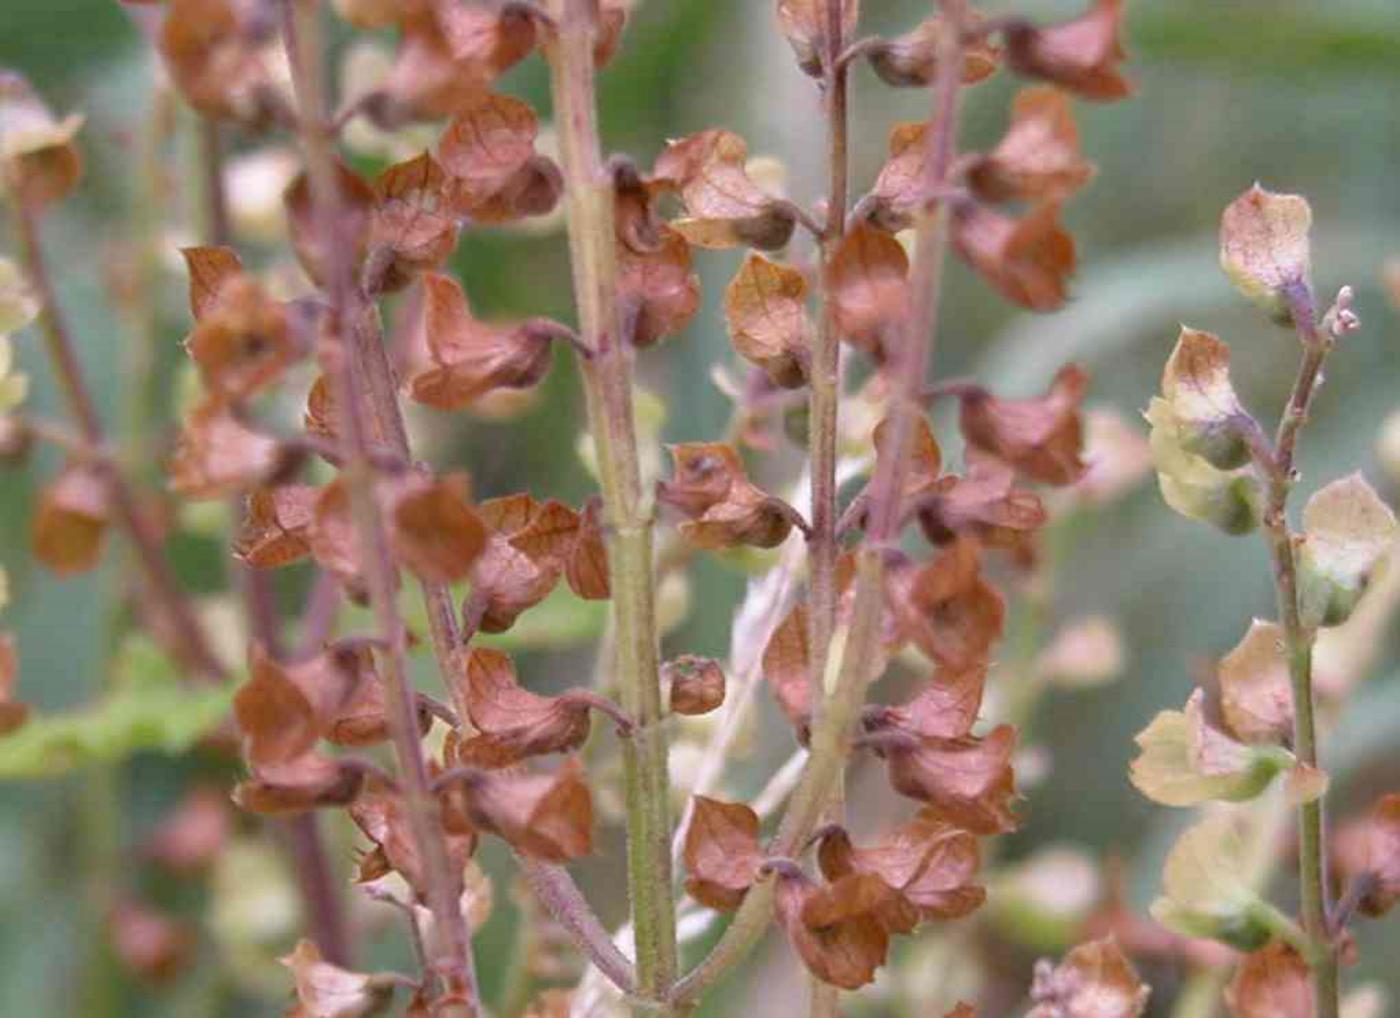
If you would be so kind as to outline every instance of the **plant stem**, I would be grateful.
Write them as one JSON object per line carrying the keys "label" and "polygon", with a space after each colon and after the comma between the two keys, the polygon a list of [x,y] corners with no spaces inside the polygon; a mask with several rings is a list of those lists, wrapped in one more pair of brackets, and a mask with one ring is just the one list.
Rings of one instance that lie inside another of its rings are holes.
{"label": "plant stem", "polygon": [[[836,565],[838,552],[836,528],[838,519],[837,450],[840,385],[840,340],[831,309],[830,294],[825,292],[826,273],[822,272],[822,305],[812,352],[809,385],[809,458],[811,481],[811,531],[808,541],[809,573],[809,628],[811,701],[818,716],[825,710],[825,680],[837,613]],[[848,133],[848,65],[837,60],[844,47],[844,0],[825,0],[826,49],[823,88],[827,119],[828,173],[827,217],[821,244],[823,264],[829,261],[840,243],[845,227],[849,168]],[[835,1018],[839,1013],[839,988],[809,975],[809,1015],[813,1018]],[[840,824],[844,818],[844,782],[839,780],[829,799],[826,820]]]}
{"label": "plant stem", "polygon": [[[810,602],[809,621],[812,703],[821,705],[826,662],[835,625],[837,595],[835,576],[837,553],[837,418],[839,398],[839,337],[832,317],[830,295],[823,292],[822,306],[812,351],[809,385],[809,457],[811,480],[811,535],[808,541]],[[823,262],[828,261],[840,242],[845,226],[848,184],[848,74],[845,66],[836,66],[835,56],[843,46],[843,0],[826,0],[827,70],[823,87],[827,118],[829,185],[826,222],[822,243]]]}
{"label": "plant stem", "polygon": [[[899,534],[900,499],[911,450],[915,419],[922,414],[920,394],[935,344],[943,265],[949,241],[946,206],[939,200],[919,216],[904,332],[890,368],[891,438],[888,455],[879,459],[870,485],[871,499],[866,541],[857,557],[856,588],[852,620],[835,689],[827,696],[811,735],[811,753],[802,781],[795,792],[767,854],[785,857],[798,853],[814,829],[843,773],[849,756],[853,731],[871,679],[871,664],[878,659],[883,601],[883,555]],[[934,96],[925,185],[930,195],[943,193],[953,159],[959,109],[965,3],[961,0],[942,0],[941,6],[950,28],[944,35]],[[774,882],[765,880],[751,888],[735,918],[708,957],[677,984],[674,999],[690,1002],[748,953],[769,924]]]}
{"label": "plant stem", "polygon": [[678,970],[669,840],[667,753],[658,670],[658,641],[655,618],[652,505],[642,489],[634,419],[631,358],[618,307],[612,184],[603,164],[596,118],[593,51],[595,5],[586,0],[551,0],[550,10],[556,25],[545,46],[550,65],[566,192],[571,257],[581,340],[591,355],[581,360],[590,429],[596,451],[608,534],[609,572],[614,612],[617,678],[623,707],[637,722],[632,737],[622,743],[628,826],[628,881],[636,940],[637,992],[643,998],[661,999],[669,990]]}
{"label": "plant stem", "polygon": [[[170,642],[188,667],[204,678],[217,681],[227,677],[227,671],[212,649],[186,595],[176,581],[163,554],[160,538],[147,518],[121,471],[110,465],[104,469],[116,519],[127,534],[136,555],[136,561],[159,617],[158,634]],[[30,281],[42,304],[39,320],[52,366],[71,414],[89,446],[102,449],[106,440],[94,399],[83,376],[72,335],[58,305],[43,252],[40,209],[16,199],[14,209],[25,267]]]}
{"label": "plant stem", "polygon": [[[1316,327],[1312,295],[1301,289],[1291,295],[1291,310],[1304,350],[1300,368],[1276,434],[1272,463],[1268,465],[1268,499],[1264,517],[1265,534],[1269,545],[1294,705],[1294,751],[1301,763],[1317,768],[1318,760],[1313,697],[1312,654],[1316,633],[1302,622],[1299,606],[1293,534],[1287,521],[1287,504],[1294,480],[1294,457],[1298,438],[1309,411],[1331,343]],[[1322,801],[1318,799],[1298,806],[1299,872],[1303,927],[1314,945],[1311,967],[1316,1018],[1336,1018],[1339,1006],[1338,958],[1327,921]]]}
{"label": "plant stem", "polygon": [[415,846],[423,862],[427,902],[434,918],[432,964],[447,1006],[443,1013],[458,1018],[480,1013],[469,930],[460,905],[462,879],[451,863],[437,801],[431,790],[423,747],[418,734],[416,695],[405,668],[407,633],[397,606],[398,577],[375,493],[375,474],[369,458],[365,416],[380,417],[381,434],[396,436],[406,447],[401,421],[385,421],[382,401],[364,407],[359,395],[364,388],[373,396],[383,388],[367,371],[363,340],[372,328],[377,338],[377,313],[355,278],[355,270],[346,257],[350,247],[337,237],[343,218],[335,154],[324,123],[326,104],[320,11],[316,0],[287,0],[285,39],[297,99],[299,131],[305,155],[320,249],[325,259],[331,309],[345,349],[332,370],[339,413],[337,423],[345,459],[342,475],[348,487],[371,600],[387,649],[383,656],[388,715],[402,793]]}

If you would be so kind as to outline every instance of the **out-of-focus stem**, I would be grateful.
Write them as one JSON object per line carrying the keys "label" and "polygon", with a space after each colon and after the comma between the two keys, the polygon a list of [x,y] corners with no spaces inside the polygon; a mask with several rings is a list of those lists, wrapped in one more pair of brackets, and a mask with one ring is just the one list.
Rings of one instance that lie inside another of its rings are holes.
{"label": "out-of-focus stem", "polygon": [[[178,585],[163,554],[159,537],[120,470],[105,465],[104,471],[115,517],[128,536],[154,609],[160,614],[160,635],[170,640],[186,665],[203,678],[215,680],[226,678],[226,669],[215,655],[184,591]],[[68,325],[59,308],[43,251],[40,209],[17,198],[14,210],[26,272],[42,304],[39,320],[50,360],[67,405],[85,441],[94,448],[104,447],[105,435],[95,402],[86,383]]]}
{"label": "out-of-focus stem", "polygon": [[[915,254],[909,282],[909,307],[890,373],[891,437],[887,455],[879,458],[870,487],[870,510],[865,544],[857,558],[856,589],[852,620],[835,689],[827,697],[811,736],[811,753],[803,779],[792,798],[768,854],[791,857],[804,845],[823,813],[848,761],[854,726],[871,680],[871,663],[877,659],[883,601],[883,554],[898,535],[900,504],[916,420],[922,413],[920,395],[934,348],[943,266],[949,241],[948,214],[940,200],[923,211],[917,223]],[[951,29],[944,33],[935,86],[925,186],[929,195],[943,194],[952,163],[958,119],[965,5],[964,0],[943,0],[941,7]],[[675,999],[690,1002],[746,955],[768,925],[774,882],[766,880],[752,887],[729,928],[709,955],[676,986]]]}
{"label": "out-of-focus stem", "polygon": [[[637,995],[658,1000],[669,991],[678,970],[669,842],[669,781],[658,668],[652,513],[649,496],[642,491],[634,418],[631,354],[619,314],[612,183],[603,165],[596,115],[593,50],[596,6],[587,0],[551,0],[554,28],[547,42],[566,190],[571,257],[580,334],[589,355],[581,361],[591,432],[596,452],[608,538],[609,570],[616,637],[615,666],[623,706],[637,724],[623,748],[628,827],[628,879],[636,943]],[[647,1013],[672,1013],[667,1005]]]}
{"label": "out-of-focus stem", "polygon": [[[462,882],[451,861],[437,801],[430,788],[425,756],[418,732],[416,695],[405,669],[407,633],[397,605],[398,577],[375,493],[375,473],[369,457],[365,417],[387,412],[381,401],[367,406],[360,393],[375,391],[375,379],[367,374],[362,340],[375,311],[361,290],[347,257],[350,246],[337,239],[343,214],[334,148],[324,120],[327,111],[320,10],[316,0],[287,0],[286,44],[298,105],[298,124],[308,172],[315,222],[325,265],[331,309],[345,349],[332,375],[338,404],[342,409],[337,421],[345,462],[342,472],[350,492],[354,522],[363,553],[367,585],[385,645],[384,674],[390,728],[410,830],[423,864],[428,904],[435,921],[431,965],[448,1006],[442,1013],[462,1018],[480,1013],[469,929],[460,905]],[[380,421],[382,434],[394,434],[393,422]]]}

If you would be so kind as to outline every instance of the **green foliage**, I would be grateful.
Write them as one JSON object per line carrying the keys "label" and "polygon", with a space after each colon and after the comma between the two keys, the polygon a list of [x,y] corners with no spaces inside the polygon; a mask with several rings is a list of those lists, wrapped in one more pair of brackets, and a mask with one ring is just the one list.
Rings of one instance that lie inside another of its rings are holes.
{"label": "green foliage", "polygon": [[235,685],[193,686],[173,662],[145,637],[134,636],[125,643],[117,660],[112,688],[91,705],[76,710],[36,718],[13,734],[0,740],[0,779],[53,778],[85,766],[116,764],[142,751],[177,755],[186,751],[228,715]]}

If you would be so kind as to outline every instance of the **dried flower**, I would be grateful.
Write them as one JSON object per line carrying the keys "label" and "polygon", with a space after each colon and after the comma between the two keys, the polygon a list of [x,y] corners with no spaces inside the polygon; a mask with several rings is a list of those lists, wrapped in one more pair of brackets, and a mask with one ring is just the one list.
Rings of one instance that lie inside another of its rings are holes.
{"label": "dried flower", "polygon": [[1074,270],[1076,258],[1073,239],[1058,222],[1059,203],[1049,199],[1037,205],[1023,217],[1015,218],[976,203],[962,203],[955,208],[954,243],[959,253],[1010,301],[1035,311],[1052,311],[1063,305],[1067,295],[1067,278]]}
{"label": "dried flower", "polygon": [[671,143],[657,159],[652,176],[657,187],[678,190],[689,216],[672,224],[691,244],[718,249],[743,245],[771,251],[783,247],[791,236],[797,220],[789,207],[760,188],[747,174],[748,149],[742,137],[726,130],[711,129]]}
{"label": "dried flower", "polygon": [[1001,400],[978,388],[962,395],[960,427],[969,445],[1004,461],[1030,479],[1053,485],[1067,485],[1078,479],[1085,469],[1082,461],[1083,433],[1080,407],[1089,382],[1088,373],[1076,365],[1067,365],[1057,373],[1046,396],[1022,400]]}
{"label": "dried flower", "polygon": [[756,880],[763,861],[763,855],[758,839],[759,819],[749,806],[739,803],[727,803],[704,796],[695,796],[693,811],[684,841],[684,862],[689,875],[685,884],[687,892],[703,905],[722,911],[732,911],[738,908],[749,888]]}
{"label": "dried flower", "polygon": [[1094,166],[1082,158],[1079,148],[1079,136],[1068,97],[1057,89],[1043,86],[1024,89],[1018,93],[1013,103],[1011,124],[1006,134],[990,153],[973,157],[965,171],[971,190],[981,200],[994,203],[1015,200],[1064,199],[1086,185],[1094,175]]}
{"label": "dried flower", "polygon": [[805,278],[798,270],[772,261],[757,253],[749,253],[725,293],[725,315],[735,348],[747,360],[762,368],[776,386],[795,389],[805,383],[811,338],[811,325],[805,309],[807,286]]}
{"label": "dried flower", "polygon": [[1105,101],[1120,99],[1132,94],[1132,86],[1120,73],[1117,66],[1126,57],[1119,38],[1122,19],[1122,0],[1094,0],[1092,8],[1079,18],[1056,25],[1039,27],[1026,22],[1015,22],[1004,31],[1007,64],[1019,74],[1048,81],[1086,99]]}
{"label": "dried flower", "polygon": [[1037,962],[1031,996],[1035,1004],[1026,1018],[1137,1018],[1145,1012],[1150,992],[1112,937],[1079,945],[1057,966],[1046,960]]}

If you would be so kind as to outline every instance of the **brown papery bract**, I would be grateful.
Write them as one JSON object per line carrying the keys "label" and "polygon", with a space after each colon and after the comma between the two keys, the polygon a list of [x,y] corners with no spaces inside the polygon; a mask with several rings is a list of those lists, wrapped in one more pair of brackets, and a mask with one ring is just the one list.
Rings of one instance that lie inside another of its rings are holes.
{"label": "brown papery bract", "polygon": [[812,695],[810,679],[808,606],[804,603],[796,604],[771,635],[762,656],[762,674],[779,705],[796,730],[800,742],[806,743],[812,718]]}
{"label": "brown papery bract", "polygon": [[171,0],[167,7],[158,43],[165,65],[180,92],[189,104],[205,116],[255,122],[264,118],[277,104],[266,46],[270,39],[272,25],[258,14],[256,6],[231,0]]}
{"label": "brown papery bract", "polygon": [[969,734],[980,710],[988,668],[986,661],[978,661],[959,671],[937,671],[913,699],[897,707],[868,707],[866,713],[867,725],[877,728],[891,726],[923,736],[950,738]]}
{"label": "brown papery bract", "polygon": [[678,333],[693,319],[699,309],[701,296],[699,278],[694,272],[690,242],[679,232],[666,225],[658,225],[654,245],[643,247],[632,246],[619,233],[618,264],[618,292],[631,343],[640,349],[651,346],[664,337]]}
{"label": "brown papery bract", "polygon": [[1133,85],[1117,70],[1126,55],[1119,37],[1122,24],[1122,0],[1094,0],[1092,8],[1079,18],[1056,25],[1040,27],[1023,21],[1015,22],[1004,31],[1007,64],[1019,74],[1048,81],[1086,99],[1108,101],[1125,98],[1133,92]]}
{"label": "brown papery bract", "polygon": [[110,491],[108,482],[98,467],[80,464],[70,464],[40,492],[31,527],[31,545],[35,558],[61,577],[90,571],[99,561],[111,516]]}
{"label": "brown papery bract", "polygon": [[29,716],[29,705],[15,700],[15,689],[18,677],[18,655],[13,635],[0,631],[0,737],[21,728]]}
{"label": "brown papery bract", "polygon": [[708,714],[722,705],[725,696],[726,680],[722,666],[717,660],[691,655],[684,655],[664,663],[662,670],[663,684],[668,687],[668,706],[672,713],[689,716]]}
{"label": "brown papery bract", "polygon": [[1400,899],[1400,793],[1391,793],[1378,799],[1361,827],[1359,866],[1354,868],[1355,875],[1367,882],[1358,908],[1365,914],[1374,917],[1385,915]]}
{"label": "brown papery bract", "polygon": [[592,600],[606,600],[610,594],[606,545],[600,520],[601,502],[594,497],[578,511],[551,499],[536,508],[527,523],[510,537],[510,544],[533,562],[562,571],[570,587],[578,596]]}
{"label": "brown papery bract", "polygon": [[825,270],[825,285],[833,320],[842,337],[881,362],[887,358],[886,342],[904,321],[907,311],[909,259],[903,248],[893,235],[870,225],[858,224],[847,232],[827,262]]}
{"label": "brown papery bract", "polygon": [[986,897],[985,889],[974,882],[981,861],[976,837],[938,819],[932,810],[924,810],[868,847],[855,848],[846,829],[829,827],[823,834],[817,853],[823,875],[832,881],[858,871],[878,875],[899,896],[898,906],[885,910],[884,922],[892,932],[909,933],[919,921],[958,919],[981,906]]}
{"label": "brown papery bract", "polygon": [[400,23],[401,38],[396,59],[384,87],[387,108],[378,111],[381,118],[393,124],[406,118],[436,119],[453,115],[479,101],[499,76],[534,50],[537,42],[536,20],[516,7],[497,11],[478,6],[467,6],[444,0],[429,0],[409,7]]}
{"label": "brown papery bract", "polygon": [[881,878],[871,873],[852,873],[826,885],[816,884],[799,871],[779,870],[775,904],[775,915],[804,964],[819,980],[852,991],[873,981],[876,970],[886,961],[891,933],[881,919],[897,896]]}
{"label": "brown papery bract", "polygon": [[961,203],[955,209],[954,244],[961,255],[1011,302],[1036,311],[1053,311],[1064,304],[1067,294],[1067,278],[1074,271],[1076,259],[1073,239],[1059,223],[1059,204],[1046,200],[1018,219],[974,202]]}
{"label": "brown papery bract", "polygon": [[191,271],[191,305],[196,309],[197,323],[185,342],[186,350],[198,368],[206,390],[232,400],[246,399],[275,384],[292,364],[304,353],[307,345],[295,329],[285,305],[271,298],[260,284],[247,274],[235,273],[214,281],[214,266],[224,256],[208,253],[210,249],[185,249],[184,254]]}
{"label": "brown papery bract", "polygon": [[243,520],[233,542],[233,552],[240,560],[256,568],[276,568],[299,561],[310,554],[309,536],[319,490],[309,485],[280,485],[256,489],[248,498]]}
{"label": "brown papery bract", "polygon": [[373,187],[375,203],[370,230],[369,245],[372,257],[380,261],[379,278],[372,282],[380,290],[396,290],[408,285],[419,271],[437,269],[452,254],[458,239],[457,187],[434,158],[426,153],[388,167],[375,179]]}
{"label": "brown papery bract", "polygon": [[1294,948],[1282,941],[1275,940],[1265,947],[1244,956],[1225,990],[1225,1001],[1233,1018],[1314,1018],[1313,998],[1307,963]]}
{"label": "brown papery bract", "polygon": [[438,159],[453,181],[452,198],[457,211],[478,222],[498,223],[547,212],[555,205],[563,187],[559,172],[551,161],[536,154],[535,144],[538,133],[538,119],[528,104],[512,96],[488,94],[455,115],[438,143]]}
{"label": "brown papery bract", "polygon": [[487,527],[470,504],[470,486],[464,474],[453,474],[437,480],[414,473],[399,479],[389,488],[389,532],[395,556],[403,566],[427,582],[446,584],[465,579],[485,549],[489,538]]}
{"label": "brown papery bract", "polygon": [[246,425],[229,405],[217,396],[211,395],[195,406],[186,419],[178,436],[168,469],[170,484],[175,492],[190,500],[209,500],[226,498],[260,487],[275,477],[285,462],[284,452],[278,440]]}
{"label": "brown papery bract", "polygon": [[1023,89],[1013,102],[1011,123],[1006,134],[989,154],[973,156],[965,172],[972,191],[981,200],[994,203],[1015,200],[1064,199],[1084,186],[1093,178],[1096,169],[1080,154],[1079,135],[1068,96],[1057,88],[1041,86]]}
{"label": "brown papery bract", "polygon": [[590,731],[589,712],[593,705],[592,694],[574,690],[557,696],[540,696],[519,685],[513,661],[502,652],[482,647],[455,654],[453,679],[459,688],[458,702],[465,703],[471,723],[479,733],[458,743],[455,758],[461,765],[494,768],[510,766],[536,755],[570,752],[582,746]]}
{"label": "brown papery bract", "polygon": [[1083,436],[1081,405],[1089,383],[1088,372],[1075,365],[1068,365],[1058,371],[1046,396],[1020,400],[999,399],[978,388],[963,394],[961,400],[960,428],[967,442],[973,447],[1004,461],[1031,480],[1053,485],[1069,485],[1083,475],[1085,466],[1082,460]]}
{"label": "brown papery bract", "polygon": [[976,542],[969,538],[959,538],[940,552],[934,560],[911,573],[897,600],[898,622],[906,636],[934,661],[956,673],[972,670],[989,660],[991,647],[1001,635],[1005,611],[1003,599],[981,575],[981,561]]}
{"label": "brown papery bract", "polygon": [[876,736],[875,744],[885,757],[892,786],[898,793],[927,804],[937,818],[977,834],[989,835],[1014,830],[1017,823],[1009,807],[1016,794],[1011,760],[1017,740],[1015,728],[1002,724],[983,737],[965,736],[949,739],[916,736],[894,729]]}
{"label": "brown papery bract", "polygon": [[501,837],[522,854],[547,862],[562,863],[587,855],[592,849],[592,797],[577,759],[571,757],[553,774],[535,774],[511,771],[483,772],[456,784],[464,788],[468,814],[475,823]]}
{"label": "brown papery bract", "polygon": [[[881,39],[870,48],[867,55],[872,68],[886,84],[897,87],[927,87],[937,78],[938,55],[944,42],[943,36],[946,31],[946,21],[940,14],[923,21],[910,31],[891,39]],[[999,65],[1000,53],[998,47],[979,37],[963,46],[961,83],[965,85],[976,83],[992,75]],[[975,27],[978,17],[973,16],[965,19],[964,28]]]}
{"label": "brown papery bract", "polygon": [[239,689],[234,700],[234,715],[244,739],[245,757],[255,766],[286,763],[309,752],[324,734],[334,716],[349,700],[358,678],[352,663],[330,653],[321,653],[300,662],[280,662],[271,657],[265,648],[255,643],[249,654],[249,678]]}
{"label": "brown papery bract", "polygon": [[742,462],[733,447],[722,443],[690,443],[672,446],[670,450],[674,466],[673,480],[658,483],[657,496],[659,501],[676,509],[688,518],[680,527],[681,534],[698,547],[712,549],[746,545],[764,548],[775,547],[786,539],[794,524],[801,522],[795,510],[781,500],[764,492],[747,479]]}
{"label": "brown papery bract", "polygon": [[72,114],[58,121],[25,79],[15,71],[0,69],[0,184],[10,190],[16,200],[31,208],[37,208],[61,201],[73,191],[82,176],[83,160],[74,139],[83,122],[82,115]]}
{"label": "brown papery bract", "polygon": [[758,186],[747,174],[748,147],[740,136],[724,129],[710,129],[671,143],[657,158],[652,179],[657,188],[678,190],[689,216],[672,224],[690,243],[707,248],[746,246],[773,251],[787,245],[797,222],[791,209]]}
{"label": "brown papery bract", "polygon": [[[532,521],[545,509],[526,493],[484,501],[476,509],[492,533],[485,550],[475,564],[472,574],[472,592],[468,601],[478,606],[481,630],[491,633],[502,632],[510,628],[519,614],[540,602],[552,590],[560,575],[560,563],[552,550],[532,538]],[[515,538],[526,535],[526,544],[538,557],[515,545]]]}
{"label": "brown papery bract", "polygon": [[763,369],[776,386],[795,389],[806,382],[812,328],[806,310],[807,283],[801,272],[789,266],[774,262],[757,253],[750,252],[726,290],[724,308],[731,338],[736,350],[747,360]]}
{"label": "brown papery bract", "polygon": [[247,812],[272,815],[298,813],[313,809],[346,805],[356,800],[364,784],[364,771],[349,761],[329,758],[313,751],[280,763],[273,763],[251,766],[251,776],[234,788],[233,801]]}
{"label": "brown papery bract", "polygon": [[[827,60],[827,53],[833,44],[828,32],[827,6],[824,0],[777,0],[777,15],[779,27],[791,46],[804,73],[813,77],[822,77]],[[848,40],[855,31],[860,11],[859,0],[841,0],[842,35]]]}
{"label": "brown papery bract", "polygon": [[[372,782],[348,809],[350,817],[361,831],[376,847],[361,860],[358,877],[361,883],[377,879],[392,870],[402,876],[419,900],[424,899],[426,890],[424,865],[410,827],[406,804],[399,794]],[[454,824],[444,819],[446,848],[454,864],[454,872],[460,873],[475,852],[477,841],[476,832],[468,825]]]}
{"label": "brown papery bract", "polygon": [[290,238],[299,262],[309,278],[320,287],[326,284],[330,265],[335,263],[328,253],[330,245],[338,248],[337,255],[357,267],[362,263],[368,251],[379,199],[373,187],[347,166],[337,162],[335,180],[338,193],[337,207],[339,211],[332,236],[322,238],[312,197],[311,183],[306,173],[299,174],[286,189],[283,198]]}
{"label": "brown papery bract", "polygon": [[1057,967],[1046,959],[1037,963],[1031,996],[1035,1004],[1026,1018],[1137,1018],[1145,1012],[1150,992],[1114,939],[1110,937],[1080,945],[1072,950]]}
{"label": "brown papery bract", "polygon": [[491,325],[473,318],[461,285],[451,277],[435,273],[422,274],[423,294],[410,342],[411,354],[405,385],[413,399],[440,410],[457,410],[497,388],[530,388],[543,378],[551,362],[551,345],[558,328],[540,319],[508,325]]}
{"label": "brown papery bract", "polygon": [[685,837],[683,858],[687,872],[686,891],[702,905],[722,911],[732,911],[738,908],[749,888],[757,879],[764,856],[759,841],[759,818],[749,806],[696,795],[693,800],[694,807]]}

